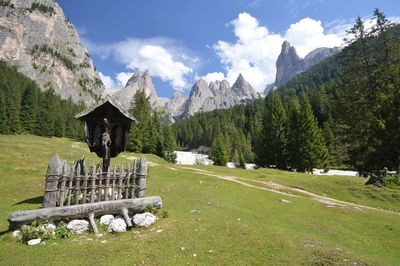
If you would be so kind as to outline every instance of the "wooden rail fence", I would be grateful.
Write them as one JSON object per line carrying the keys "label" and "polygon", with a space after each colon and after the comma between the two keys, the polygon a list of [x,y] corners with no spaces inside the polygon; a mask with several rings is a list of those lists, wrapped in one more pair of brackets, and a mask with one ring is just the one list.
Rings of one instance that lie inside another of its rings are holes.
{"label": "wooden rail fence", "polygon": [[59,207],[99,202],[125,199],[142,198],[146,195],[147,162],[145,158],[135,159],[127,165],[122,165],[111,167],[107,173],[101,173],[102,168],[97,166],[93,163],[89,166],[84,166],[84,159],[79,160],[72,164],[67,163],[65,160],[61,160],[56,154],[50,161],[47,172],[44,198],[43,203],[44,208],[53,207]]}

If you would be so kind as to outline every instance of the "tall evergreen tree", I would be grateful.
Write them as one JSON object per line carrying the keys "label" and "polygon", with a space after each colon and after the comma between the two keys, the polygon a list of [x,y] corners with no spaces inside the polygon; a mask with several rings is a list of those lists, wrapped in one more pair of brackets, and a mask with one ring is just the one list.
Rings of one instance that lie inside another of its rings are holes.
{"label": "tall evergreen tree", "polygon": [[298,169],[301,164],[301,159],[302,157],[300,149],[300,141],[298,132],[300,125],[300,106],[297,97],[293,96],[290,99],[288,106],[288,127],[287,136],[288,142],[287,146],[288,160],[288,165],[293,169]]}
{"label": "tall evergreen tree", "polygon": [[280,169],[285,169],[287,165],[287,158],[286,149],[287,141],[286,137],[287,123],[287,118],[285,110],[279,95],[272,89],[265,100],[266,104],[265,112],[265,116],[262,133],[264,142],[261,147],[265,150],[258,156],[266,156],[261,159],[266,166],[273,165]]}
{"label": "tall evergreen tree", "polygon": [[313,168],[328,168],[328,151],[323,138],[321,131],[318,127],[318,123],[312,112],[311,106],[307,97],[303,92],[300,99],[300,105],[299,122],[297,130],[299,146],[300,160],[300,164],[296,167],[300,171],[308,171],[312,172]]}
{"label": "tall evergreen tree", "polygon": [[21,116],[20,118],[23,131],[27,133],[33,134],[35,131],[36,120],[38,109],[38,91],[33,84],[28,84],[25,89],[22,97],[21,110]]}
{"label": "tall evergreen tree", "polygon": [[135,152],[148,152],[151,146],[150,142],[153,132],[151,132],[151,110],[150,105],[143,92],[139,92],[135,94],[134,99],[130,113],[133,117],[137,119],[138,123],[136,124],[132,124],[129,137],[128,146],[128,150]]}
{"label": "tall evergreen tree", "polygon": [[0,134],[9,134],[10,130],[9,129],[7,113],[6,104],[5,94],[3,90],[1,88],[0,90]]}
{"label": "tall evergreen tree", "polygon": [[222,135],[218,135],[214,140],[211,147],[211,158],[214,162],[215,165],[221,166],[225,166],[227,163],[227,157],[226,150],[224,146],[224,142],[222,138]]}

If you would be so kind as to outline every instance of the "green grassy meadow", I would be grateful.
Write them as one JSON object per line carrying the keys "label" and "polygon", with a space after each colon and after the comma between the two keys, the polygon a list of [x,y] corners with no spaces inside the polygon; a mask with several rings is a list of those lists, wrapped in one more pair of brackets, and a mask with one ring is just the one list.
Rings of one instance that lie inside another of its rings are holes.
{"label": "green grassy meadow", "polygon": [[[77,235],[65,240],[51,240],[36,246],[28,246],[14,240],[8,229],[7,217],[12,211],[40,208],[44,189],[44,180],[48,161],[55,154],[70,161],[76,160],[85,154],[87,161],[100,160],[90,153],[85,144],[65,139],[19,135],[15,136],[0,136],[0,265],[181,265],[185,264],[206,265],[400,265],[400,189],[382,189],[363,185],[366,179],[355,177],[337,177],[317,176],[266,169],[251,170],[229,169],[224,167],[198,166],[187,167],[170,164],[153,155],[145,155],[149,162],[148,195],[160,195],[163,200],[163,210],[168,211],[170,217],[162,218],[148,229],[134,229],[122,234],[106,234],[98,239],[93,233]],[[208,171],[220,176],[232,176],[251,185],[263,186],[259,181],[272,181],[290,187],[301,188],[319,195],[323,195],[340,200],[377,208],[378,210],[347,207],[333,207],[304,196],[290,196],[254,188],[201,173],[190,168]],[[111,163],[127,162],[129,157],[141,155],[124,153]],[[282,203],[280,199],[288,199],[291,203]]]}

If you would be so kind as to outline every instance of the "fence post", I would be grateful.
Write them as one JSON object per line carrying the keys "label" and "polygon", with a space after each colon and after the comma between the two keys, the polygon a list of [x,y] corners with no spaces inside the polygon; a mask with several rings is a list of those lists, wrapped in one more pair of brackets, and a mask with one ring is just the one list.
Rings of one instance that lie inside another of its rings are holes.
{"label": "fence post", "polygon": [[131,198],[135,198],[136,196],[136,186],[137,164],[137,159],[135,158],[131,165],[132,166],[132,170],[131,177],[132,175],[131,181],[130,196]]}
{"label": "fence post", "polygon": [[91,179],[91,189],[90,198],[90,202],[93,203],[95,202],[95,196],[96,180],[96,166],[94,162],[93,162],[92,166]]}
{"label": "fence post", "polygon": [[63,170],[63,163],[58,156],[59,155],[54,155],[56,156],[53,156],[49,163],[46,175],[46,179],[45,192],[44,196],[43,203],[44,208],[52,207],[56,207],[57,202],[58,188],[58,180],[60,175],[61,177]]}
{"label": "fence post", "polygon": [[145,196],[146,192],[146,185],[147,167],[147,163],[145,158],[143,157],[139,159],[139,163],[137,177],[136,176],[137,193],[136,197],[139,198],[141,198]]}
{"label": "fence post", "polygon": [[63,171],[60,182],[61,182],[60,189],[59,200],[58,204],[60,207],[64,206],[64,202],[66,197],[66,182],[69,175],[69,166],[67,162],[65,160],[63,166]]}
{"label": "fence post", "polygon": [[[126,172],[127,170],[126,178],[125,195],[125,199],[128,199],[129,197],[130,184],[131,172],[130,165],[128,162],[127,167]],[[124,169],[124,166],[123,167]]]}

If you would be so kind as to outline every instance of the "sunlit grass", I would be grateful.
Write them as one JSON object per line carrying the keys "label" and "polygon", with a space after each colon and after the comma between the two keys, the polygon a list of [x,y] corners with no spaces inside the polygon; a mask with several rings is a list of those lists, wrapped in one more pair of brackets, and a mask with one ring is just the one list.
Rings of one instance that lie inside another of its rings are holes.
{"label": "sunlit grass", "polygon": [[[301,197],[289,197],[290,204],[280,202],[285,196],[244,186],[186,170],[168,163],[153,155],[146,155],[149,163],[148,195],[160,195],[163,199],[163,209],[169,212],[169,217],[146,229],[135,229],[120,235],[106,234],[98,239],[92,233],[74,236],[70,239],[46,241],[44,245],[30,247],[14,241],[10,233],[4,233],[0,238],[0,264],[5,265],[92,265],[132,265],[136,264],[167,265],[197,264],[218,265],[244,264],[249,265],[324,265],[328,264],[351,265],[397,265],[400,259],[400,215],[366,210],[356,210],[345,208],[329,208],[324,204]],[[0,136],[0,201],[0,232],[8,229],[7,216],[14,210],[40,208],[44,187],[44,178],[48,162],[55,153],[71,162],[85,155],[88,162],[99,159],[89,153],[85,145],[68,139],[46,138],[31,136]],[[219,174],[236,176],[245,179],[270,180],[290,186],[298,186],[316,193],[371,206],[398,208],[398,201],[388,201],[388,193],[399,194],[397,190],[377,190],[364,187],[361,179],[343,177],[318,177],[272,170],[249,171],[216,167],[199,167]],[[126,163],[129,157],[141,156],[124,152],[111,163]]]}

